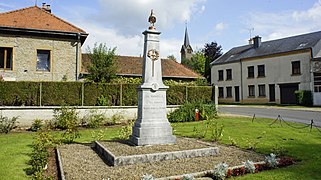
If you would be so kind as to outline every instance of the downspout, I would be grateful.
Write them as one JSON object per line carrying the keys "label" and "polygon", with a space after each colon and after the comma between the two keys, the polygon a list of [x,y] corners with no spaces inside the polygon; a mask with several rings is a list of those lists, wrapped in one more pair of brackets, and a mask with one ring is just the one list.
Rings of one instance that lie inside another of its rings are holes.
{"label": "downspout", "polygon": [[243,103],[243,78],[242,65],[242,61],[240,58],[240,66],[241,70],[240,68],[241,80],[241,85],[240,89],[241,97],[241,103]]}
{"label": "downspout", "polygon": [[77,38],[76,53],[76,81],[80,80],[79,79],[78,75],[79,61],[79,47],[80,37],[80,33],[77,33]]}
{"label": "downspout", "polygon": [[312,94],[312,100],[314,106],[314,75],[312,66],[313,54],[313,50],[314,49],[310,48],[310,59],[309,63],[310,79],[310,87]]}

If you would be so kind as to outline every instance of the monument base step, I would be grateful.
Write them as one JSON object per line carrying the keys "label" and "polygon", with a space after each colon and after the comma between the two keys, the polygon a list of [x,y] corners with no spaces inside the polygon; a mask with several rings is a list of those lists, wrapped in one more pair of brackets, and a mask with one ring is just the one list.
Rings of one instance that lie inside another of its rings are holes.
{"label": "monument base step", "polygon": [[[219,154],[219,147],[214,147],[206,146],[200,142],[200,146],[196,145],[194,148],[181,150],[177,149],[172,151],[157,151],[150,153],[144,153],[145,149],[152,147],[154,145],[142,146],[133,146],[130,141],[116,142],[118,141],[107,142],[109,141],[101,142],[96,141],[94,146],[96,150],[101,156],[109,164],[113,166],[120,166],[141,163],[148,163],[167,160],[172,160],[186,158],[200,157],[215,156]],[[131,148],[138,151],[138,153],[130,154],[123,153],[119,153],[117,149],[121,149],[125,146],[129,146],[125,149]],[[162,146],[166,148],[166,146],[176,146],[174,145],[156,145],[162,150]],[[112,143],[113,148],[109,148],[107,144]]]}

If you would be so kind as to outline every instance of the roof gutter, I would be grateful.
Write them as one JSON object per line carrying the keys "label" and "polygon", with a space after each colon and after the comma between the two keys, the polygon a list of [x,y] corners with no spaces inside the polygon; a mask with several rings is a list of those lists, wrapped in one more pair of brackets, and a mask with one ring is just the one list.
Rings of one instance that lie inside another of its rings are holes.
{"label": "roof gutter", "polygon": [[4,31],[4,33],[8,34],[8,31],[18,33],[28,33],[38,35],[53,35],[68,36],[75,37],[75,34],[77,38],[79,33],[82,38],[82,43],[84,42],[88,35],[88,33],[76,32],[66,32],[62,31],[46,30],[37,29],[19,28],[3,26],[0,26],[0,32],[3,31]]}

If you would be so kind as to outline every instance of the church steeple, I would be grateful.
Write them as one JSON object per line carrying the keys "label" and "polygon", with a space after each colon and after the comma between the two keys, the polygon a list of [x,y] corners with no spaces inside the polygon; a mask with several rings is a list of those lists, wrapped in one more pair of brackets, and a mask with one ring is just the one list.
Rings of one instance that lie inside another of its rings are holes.
{"label": "church steeple", "polygon": [[186,26],[185,32],[184,45],[185,47],[190,46],[190,44],[188,34],[187,28]]}
{"label": "church steeple", "polygon": [[184,44],[182,45],[181,52],[181,63],[184,64],[185,62],[190,60],[191,59],[193,50],[190,44],[187,28],[187,25],[185,29]]}

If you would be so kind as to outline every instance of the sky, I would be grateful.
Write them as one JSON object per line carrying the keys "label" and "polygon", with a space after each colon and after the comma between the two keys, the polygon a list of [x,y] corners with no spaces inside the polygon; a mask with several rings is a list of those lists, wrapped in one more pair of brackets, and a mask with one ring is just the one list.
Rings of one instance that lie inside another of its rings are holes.
{"label": "sky", "polygon": [[217,42],[222,48],[224,53],[234,47],[248,44],[248,38],[258,35],[262,37],[262,42],[266,41],[296,35],[317,31],[321,31],[321,0],[45,0],[0,0],[0,12],[5,12],[35,5],[41,6],[42,3],[50,4],[52,9],[53,14],[65,20],[86,31],[89,35],[82,48],[85,53],[89,46],[92,48],[95,43],[105,43],[110,48],[116,47],[116,52],[118,55],[139,56],[143,54],[143,37],[142,32],[148,28],[149,24],[147,19],[152,8],[157,18],[156,29],[162,33],[160,39],[160,53],[163,58],[173,54],[180,63],[180,50],[183,43],[185,28],[187,26],[191,45],[195,51],[201,50],[206,43]]}

